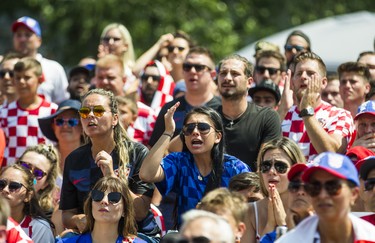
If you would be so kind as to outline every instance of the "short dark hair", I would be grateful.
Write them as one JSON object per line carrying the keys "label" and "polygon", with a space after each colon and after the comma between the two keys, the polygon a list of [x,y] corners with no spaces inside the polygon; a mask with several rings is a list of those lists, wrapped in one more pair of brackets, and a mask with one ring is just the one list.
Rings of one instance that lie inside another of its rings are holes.
{"label": "short dark hair", "polygon": [[179,38],[184,39],[188,42],[189,48],[193,48],[195,46],[195,42],[193,40],[190,35],[185,32],[181,30],[178,30],[174,33],[173,34],[174,38]]}
{"label": "short dark hair", "polygon": [[361,52],[358,57],[357,59],[357,63],[363,56],[370,55],[375,55],[375,52],[373,51],[363,51],[365,52]]}
{"label": "short dark hair", "polygon": [[256,65],[254,66],[257,66],[260,59],[263,58],[270,58],[270,57],[274,58],[278,60],[280,64],[280,67],[281,71],[285,71],[286,69],[286,60],[284,56],[279,52],[271,50],[266,50],[258,53],[256,57]]}
{"label": "short dark hair", "polygon": [[361,63],[355,62],[345,62],[347,63],[342,63],[338,68],[338,72],[340,80],[342,75],[345,72],[353,72],[365,78],[365,81],[368,82],[371,80],[371,75],[367,66],[367,65]]}
{"label": "short dark hair", "polygon": [[196,47],[191,48],[188,53],[186,57],[187,57],[193,54],[197,54],[206,55],[210,59],[212,63],[212,67],[209,68],[214,69],[215,61],[212,53],[208,48],[200,46],[196,46]]}

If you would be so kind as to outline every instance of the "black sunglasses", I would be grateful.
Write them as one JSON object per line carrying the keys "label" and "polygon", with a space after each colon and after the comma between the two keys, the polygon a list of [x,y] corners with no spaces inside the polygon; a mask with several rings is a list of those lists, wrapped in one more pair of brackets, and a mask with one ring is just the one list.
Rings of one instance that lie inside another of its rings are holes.
{"label": "black sunglasses", "polygon": [[55,121],[55,125],[60,127],[64,125],[64,124],[68,124],[69,127],[74,127],[78,125],[79,123],[79,119],[75,118],[66,118],[68,119],[61,118],[57,118],[53,121]]}
{"label": "black sunglasses", "polygon": [[297,52],[301,52],[301,51],[305,50],[305,47],[297,45],[285,45],[284,48],[286,51],[293,51],[291,50],[296,49]]}
{"label": "black sunglasses", "polygon": [[23,184],[18,182],[12,181],[8,182],[7,180],[1,179],[0,182],[0,191],[3,191],[8,184],[8,188],[10,192],[14,192],[19,190],[22,186],[26,188],[27,189]]}
{"label": "black sunglasses", "polygon": [[114,42],[120,41],[122,39],[118,37],[103,37],[102,40],[104,42],[109,43],[112,38]]}
{"label": "black sunglasses", "polygon": [[0,77],[3,78],[4,78],[7,73],[8,73],[11,78],[15,77],[14,76],[14,71],[12,70],[6,69],[2,69],[4,70],[0,70]]}
{"label": "black sunglasses", "polygon": [[185,72],[189,72],[194,66],[194,68],[196,72],[200,72],[206,69],[211,70],[208,66],[201,64],[195,64],[187,63],[183,63],[183,69]]}
{"label": "black sunglasses", "polygon": [[[122,196],[120,192],[111,192],[107,194],[108,201],[109,203],[114,204],[118,203],[121,199],[121,195]],[[101,202],[103,199],[105,195],[105,193],[99,190],[94,189],[94,190],[91,191],[91,196],[93,201],[97,202]]]}
{"label": "black sunglasses", "polygon": [[366,191],[372,191],[375,185],[375,178],[369,178],[371,179],[367,179],[364,183],[365,192]]}
{"label": "black sunglasses", "polygon": [[288,164],[282,161],[275,160],[273,163],[271,160],[265,160],[267,161],[262,161],[260,165],[260,169],[261,173],[267,173],[271,170],[272,166],[273,166],[278,173],[282,174],[286,173],[289,167]]}
{"label": "black sunglasses", "polygon": [[267,70],[270,75],[273,75],[277,73],[280,69],[277,68],[273,68],[261,66],[256,66],[256,68],[255,68],[258,73],[264,74],[266,70]]}
{"label": "black sunglasses", "polygon": [[299,191],[302,186],[302,189],[304,189],[304,185],[306,185],[300,181],[290,181],[288,186],[288,190],[293,193],[295,193]]}
{"label": "black sunglasses", "polygon": [[327,193],[331,196],[335,196],[339,194],[340,194],[342,187],[343,182],[339,180],[331,180],[329,181],[328,181],[323,184],[317,181],[308,183],[304,185],[304,188],[307,194],[308,194],[312,197],[314,197],[318,196],[321,192],[322,189],[324,188]]}
{"label": "black sunglasses", "polygon": [[169,52],[172,52],[177,48],[179,52],[181,52],[186,49],[185,47],[177,46],[168,46],[167,48]]}
{"label": "black sunglasses", "polygon": [[161,78],[161,76],[156,75],[152,75],[144,74],[141,76],[141,80],[146,82],[150,77],[155,81],[156,81],[160,82]]}
{"label": "black sunglasses", "polygon": [[37,180],[41,180],[43,177],[47,175],[48,174],[41,169],[35,166],[30,163],[23,161],[18,161],[17,164],[18,164],[31,171],[33,171],[32,172],[34,176]]}
{"label": "black sunglasses", "polygon": [[183,131],[183,135],[188,136],[190,136],[193,132],[195,128],[197,128],[200,134],[204,135],[209,133],[212,126],[210,124],[201,122],[197,122],[199,123],[191,123],[185,124],[182,130]]}
{"label": "black sunglasses", "polygon": [[102,117],[106,111],[104,107],[100,105],[89,108],[91,107],[81,107],[79,110],[80,117],[84,119],[88,117],[91,111],[93,112],[94,116],[98,117]]}

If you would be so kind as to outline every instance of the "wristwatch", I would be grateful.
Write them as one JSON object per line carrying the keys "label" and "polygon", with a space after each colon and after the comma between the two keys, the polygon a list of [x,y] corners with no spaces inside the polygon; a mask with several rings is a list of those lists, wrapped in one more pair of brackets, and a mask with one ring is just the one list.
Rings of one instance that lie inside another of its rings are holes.
{"label": "wristwatch", "polygon": [[299,116],[299,117],[303,118],[301,117],[312,116],[314,115],[314,110],[313,108],[309,106],[309,107],[306,108],[301,110]]}

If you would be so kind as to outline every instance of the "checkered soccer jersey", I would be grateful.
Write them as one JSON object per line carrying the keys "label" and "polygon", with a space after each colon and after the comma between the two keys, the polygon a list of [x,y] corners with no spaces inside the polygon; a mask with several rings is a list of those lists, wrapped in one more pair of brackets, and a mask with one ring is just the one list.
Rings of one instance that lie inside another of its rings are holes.
{"label": "checkered soccer jersey", "polygon": [[[353,135],[354,129],[353,119],[349,111],[333,106],[326,102],[322,101],[322,104],[315,109],[315,115],[314,115],[324,129],[328,134],[337,134],[343,137],[345,137],[348,143]],[[285,117],[281,125],[282,129],[283,136],[287,137],[291,139],[296,142],[308,161],[312,160],[316,156],[317,152],[311,143],[304,124],[303,119],[299,117],[300,112],[298,111],[296,106],[292,106]]]}
{"label": "checkered soccer jersey", "polygon": [[17,101],[15,101],[2,108],[0,114],[0,125],[5,134],[6,140],[6,147],[4,153],[4,160],[3,164],[4,166],[12,164],[21,156],[28,146],[32,146],[41,143],[48,143],[52,142],[45,138],[38,124],[38,118],[45,117],[55,113],[57,109],[57,105],[43,100],[38,108],[31,110],[27,110],[23,109],[19,106]]}
{"label": "checkered soccer jersey", "polygon": [[[202,177],[194,161],[193,155],[188,152],[175,152],[167,155],[163,160],[161,164],[165,175],[165,179],[159,183],[155,183],[161,194],[164,196],[171,191],[176,191],[178,203],[178,214],[179,216],[190,209],[195,208],[202,198],[204,194],[208,181],[210,175]],[[221,179],[221,187],[228,187],[230,179],[232,176],[245,172],[250,172],[250,167],[235,157],[229,155],[225,155],[224,158],[223,173]]]}

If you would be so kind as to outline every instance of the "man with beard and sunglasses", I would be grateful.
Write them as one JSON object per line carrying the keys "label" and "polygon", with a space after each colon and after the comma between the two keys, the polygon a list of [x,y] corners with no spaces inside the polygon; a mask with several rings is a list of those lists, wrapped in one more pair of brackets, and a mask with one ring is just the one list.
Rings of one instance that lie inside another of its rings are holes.
{"label": "man with beard and sunglasses", "polygon": [[239,55],[234,54],[224,58],[219,64],[218,69],[218,88],[222,98],[222,105],[216,110],[221,114],[223,121],[224,129],[226,137],[226,150],[228,154],[235,156],[246,163],[251,167],[252,171],[256,171],[256,159],[261,145],[266,142],[279,137],[281,133],[279,117],[275,111],[268,107],[263,108],[247,101],[248,90],[253,82],[253,65],[245,58]]}
{"label": "man with beard and sunglasses", "polygon": [[304,220],[295,228],[275,242],[375,242],[375,227],[371,224],[351,214],[351,208],[359,194],[359,184],[358,173],[354,165],[349,158],[343,155],[331,152],[324,152],[315,157],[311,166],[304,171],[302,175],[302,179],[305,184],[304,187],[307,194],[311,197],[311,201],[316,214]]}

